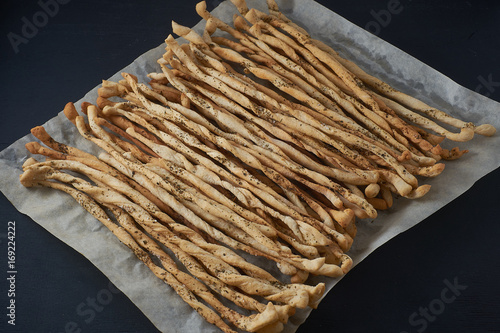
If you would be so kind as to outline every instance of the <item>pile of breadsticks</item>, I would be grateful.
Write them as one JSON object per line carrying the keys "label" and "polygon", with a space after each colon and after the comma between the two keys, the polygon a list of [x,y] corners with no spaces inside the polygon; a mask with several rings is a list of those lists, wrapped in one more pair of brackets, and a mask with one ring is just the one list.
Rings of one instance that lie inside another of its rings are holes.
{"label": "pile of breadsticks", "polygon": [[[457,159],[466,152],[457,148],[449,150],[440,146],[441,140],[468,141],[476,134],[493,135],[496,130],[489,124],[478,126],[457,119],[393,88],[367,73],[323,43],[314,39],[280,12],[273,0],[268,0],[269,14],[248,8],[243,0],[232,0],[240,14],[235,16],[232,26],[211,15],[202,1],[195,9],[206,20],[205,31],[201,34],[173,22],[173,31],[188,42],[181,45],[170,35],[166,40],[166,52],[158,61],[162,72],[150,73],[148,84],[139,82],[135,76],[125,72],[120,82],[103,81],[96,104],[83,103],[81,115],[70,102],[63,112],[83,137],[99,147],[102,153],[96,156],[54,140],[41,126],[32,129],[32,134],[41,141],[25,145],[31,154],[46,156],[43,162],[30,157],[23,165],[22,184],[27,187],[42,186],[66,192],[118,237],[157,276],[173,288],[181,298],[209,322],[224,331],[279,332],[297,308],[316,307],[326,288],[322,283],[312,286],[305,283],[310,275],[338,277],[350,270],[353,261],[346,255],[356,235],[356,218],[376,217],[377,211],[391,207],[395,195],[416,200],[430,191],[430,185],[419,185],[419,179],[438,176],[445,166],[439,161]],[[283,276],[277,277],[258,265],[263,262],[275,262]]]}

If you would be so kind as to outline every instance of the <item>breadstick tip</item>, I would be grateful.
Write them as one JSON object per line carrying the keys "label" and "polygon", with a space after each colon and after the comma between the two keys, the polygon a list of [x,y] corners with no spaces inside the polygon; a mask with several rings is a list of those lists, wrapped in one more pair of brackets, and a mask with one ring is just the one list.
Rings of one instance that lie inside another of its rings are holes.
{"label": "breadstick tip", "polygon": [[63,111],[64,111],[65,116],[74,124],[75,124],[75,118],[78,117],[78,113],[73,103],[71,102],[70,102],[66,104]]}
{"label": "breadstick tip", "polygon": [[475,128],[474,132],[481,135],[486,136],[492,136],[496,133],[496,129],[493,125],[489,124],[485,124],[475,127]]}
{"label": "breadstick tip", "polygon": [[200,1],[202,2],[197,3],[195,8],[198,15],[207,20],[210,15],[207,11],[206,8],[206,2],[204,1]]}

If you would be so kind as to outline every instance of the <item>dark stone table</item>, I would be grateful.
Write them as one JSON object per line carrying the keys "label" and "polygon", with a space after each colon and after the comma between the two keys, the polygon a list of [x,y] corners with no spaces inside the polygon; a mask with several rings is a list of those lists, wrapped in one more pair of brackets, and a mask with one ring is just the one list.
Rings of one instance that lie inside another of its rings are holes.
{"label": "dark stone table", "polygon": [[[500,171],[498,169],[476,183],[469,191],[413,228],[389,241],[352,270],[330,293],[298,332],[500,332],[500,222]],[[86,92],[131,62],[142,53],[160,44],[171,31],[170,23],[172,19],[186,26],[193,26],[199,19],[194,10],[194,1],[147,0],[143,1],[77,1],[59,0],[56,8],[54,0],[28,1],[1,1],[0,72],[1,94],[0,150],[61,111],[66,102],[79,100]],[[0,284],[0,332],[158,332],[145,316],[120,292],[110,285],[108,279],[82,256],[15,209],[5,197],[0,195],[0,274],[5,276]],[[320,2],[354,23],[372,32],[468,88],[500,101],[500,5],[497,1],[431,0],[371,1],[324,1]],[[7,226],[8,221],[16,222],[16,326],[8,325]],[[209,9],[220,2],[208,0]]]}

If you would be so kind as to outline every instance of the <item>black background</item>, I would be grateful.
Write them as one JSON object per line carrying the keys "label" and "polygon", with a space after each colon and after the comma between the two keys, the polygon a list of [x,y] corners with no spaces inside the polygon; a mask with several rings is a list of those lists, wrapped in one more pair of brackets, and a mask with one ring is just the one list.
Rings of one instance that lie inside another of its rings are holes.
{"label": "black background", "polygon": [[[328,295],[298,332],[417,332],[422,326],[411,327],[409,316],[441,296],[445,279],[468,287],[425,328],[424,332],[500,332],[500,240],[500,197],[499,193],[500,173],[498,169],[477,182],[469,191],[413,228],[389,241],[352,270]],[[9,33],[21,34],[23,16],[30,21],[41,8],[37,1],[1,1],[0,66],[1,94],[0,150],[57,114],[68,101],[77,101],[88,91],[131,62],[142,53],[160,44],[171,31],[171,19],[190,27],[200,21],[194,10],[195,1],[148,0],[144,1],[71,1],[59,7],[58,12],[31,38],[15,52],[8,38]],[[123,294],[117,293],[87,324],[75,311],[80,304],[110,288],[108,279],[82,256],[15,209],[5,197],[0,195],[0,281],[0,332],[64,332],[66,323],[73,322],[84,332],[158,332],[139,310]],[[496,1],[471,1],[453,0],[433,1],[401,0],[402,12],[392,15],[389,23],[378,24],[379,29],[375,30],[376,14],[395,1],[338,1],[318,1],[361,27],[367,27],[380,37],[441,72],[460,84],[500,102],[500,4]],[[16,262],[18,271],[16,285],[16,326],[7,325],[7,281],[1,276],[7,271],[7,221],[16,221]],[[209,10],[220,2],[208,0]],[[487,87],[485,80],[493,83]]]}

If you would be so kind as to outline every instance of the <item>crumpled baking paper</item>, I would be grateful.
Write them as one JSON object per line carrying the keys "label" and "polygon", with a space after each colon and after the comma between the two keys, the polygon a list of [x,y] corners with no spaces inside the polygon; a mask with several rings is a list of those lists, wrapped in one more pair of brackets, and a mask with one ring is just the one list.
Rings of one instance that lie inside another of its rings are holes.
{"label": "crumpled baking paper", "polygon": [[[0,153],[0,189],[19,211],[27,215],[54,235],[84,255],[136,304],[161,332],[218,332],[217,328],[207,323],[175,294],[170,287],[158,279],[122,244],[102,225],[78,205],[67,195],[53,190],[40,188],[26,189],[18,182],[22,164],[29,156],[24,147],[25,143],[35,140],[30,134],[17,141]],[[322,40],[369,72],[388,82],[396,88],[416,97],[459,118],[479,124],[489,123],[500,129],[500,104],[462,87],[416,59],[374,36],[311,0],[278,1],[280,8],[286,15],[305,28],[316,38]],[[420,181],[432,185],[431,191],[420,200],[396,200],[394,205],[389,211],[381,212],[375,221],[358,221],[359,230],[352,249],[348,253],[356,264],[388,240],[418,223],[470,188],[477,180],[500,166],[500,135],[489,138],[477,136],[471,142],[460,144],[460,148],[471,150],[458,161],[446,163],[446,169],[438,178]],[[82,138],[71,123],[60,113],[44,125],[49,133],[57,140],[96,154],[97,148]],[[139,57],[131,64],[109,79],[115,81],[121,79],[120,72],[134,73],[141,80],[147,82],[146,73],[159,71],[156,61],[164,52],[163,44]],[[213,14],[229,23],[236,10],[229,1],[225,1],[214,10]],[[289,320],[284,332],[294,332],[307,317],[311,310],[301,310]],[[335,286],[339,279],[313,278],[310,283],[326,282],[328,291]],[[95,102],[97,95],[97,87],[74,104],[79,105],[82,101]],[[248,0],[249,6],[267,12],[264,0],[254,1]],[[194,29],[202,32],[204,23],[200,22]]]}

